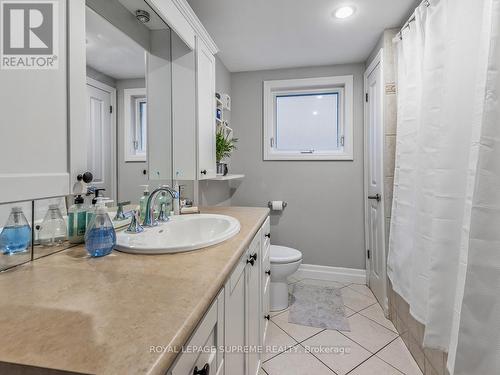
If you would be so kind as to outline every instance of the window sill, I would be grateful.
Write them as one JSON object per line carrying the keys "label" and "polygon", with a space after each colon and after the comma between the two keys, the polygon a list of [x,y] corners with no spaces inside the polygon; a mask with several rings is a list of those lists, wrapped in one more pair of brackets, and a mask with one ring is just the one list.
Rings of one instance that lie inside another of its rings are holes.
{"label": "window sill", "polygon": [[344,152],[336,154],[330,153],[326,154],[316,153],[311,154],[293,153],[289,153],[269,152],[265,152],[264,157],[264,161],[353,161],[354,159],[353,154]]}

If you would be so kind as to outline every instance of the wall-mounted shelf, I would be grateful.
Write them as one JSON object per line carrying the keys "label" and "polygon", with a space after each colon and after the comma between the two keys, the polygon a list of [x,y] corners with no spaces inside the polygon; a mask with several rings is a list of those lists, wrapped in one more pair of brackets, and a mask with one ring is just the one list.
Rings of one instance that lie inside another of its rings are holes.
{"label": "wall-mounted shelf", "polygon": [[246,176],[243,174],[228,174],[224,176],[220,175],[216,175],[216,177],[209,180],[218,181],[223,181],[239,179],[242,179]]}

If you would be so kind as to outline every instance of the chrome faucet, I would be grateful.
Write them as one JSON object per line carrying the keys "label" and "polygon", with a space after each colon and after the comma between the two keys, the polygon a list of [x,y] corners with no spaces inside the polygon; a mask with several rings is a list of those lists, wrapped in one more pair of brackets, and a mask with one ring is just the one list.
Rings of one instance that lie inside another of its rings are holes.
{"label": "chrome faucet", "polygon": [[152,192],[148,198],[145,211],[146,211],[145,216],[143,223],[143,226],[150,227],[156,226],[159,224],[155,218],[154,211],[154,207],[158,193],[163,192],[168,192],[171,196],[173,200],[179,199],[179,193],[175,190],[167,186],[163,186],[165,187],[160,187],[156,189]]}

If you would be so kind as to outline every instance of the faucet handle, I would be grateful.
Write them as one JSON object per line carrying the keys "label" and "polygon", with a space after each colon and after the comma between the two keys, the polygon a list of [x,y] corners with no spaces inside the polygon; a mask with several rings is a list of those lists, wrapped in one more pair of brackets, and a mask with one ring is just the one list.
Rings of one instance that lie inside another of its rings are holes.
{"label": "faucet handle", "polygon": [[127,218],[124,213],[123,208],[126,205],[128,205],[132,202],[128,201],[123,201],[125,202],[121,202],[117,203],[117,211],[115,216],[113,220],[118,221],[126,220]]}
{"label": "faucet handle", "polygon": [[131,222],[126,230],[126,233],[140,233],[144,231],[144,229],[140,224],[139,222],[138,211],[133,209],[132,214]]}

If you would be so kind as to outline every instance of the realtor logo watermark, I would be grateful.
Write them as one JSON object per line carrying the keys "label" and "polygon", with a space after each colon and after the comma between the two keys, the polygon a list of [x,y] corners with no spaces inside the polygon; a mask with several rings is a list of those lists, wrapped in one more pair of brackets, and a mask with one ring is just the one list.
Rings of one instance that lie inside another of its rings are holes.
{"label": "realtor logo watermark", "polygon": [[0,69],[58,69],[58,54],[59,34],[58,1],[48,1],[0,0]]}

